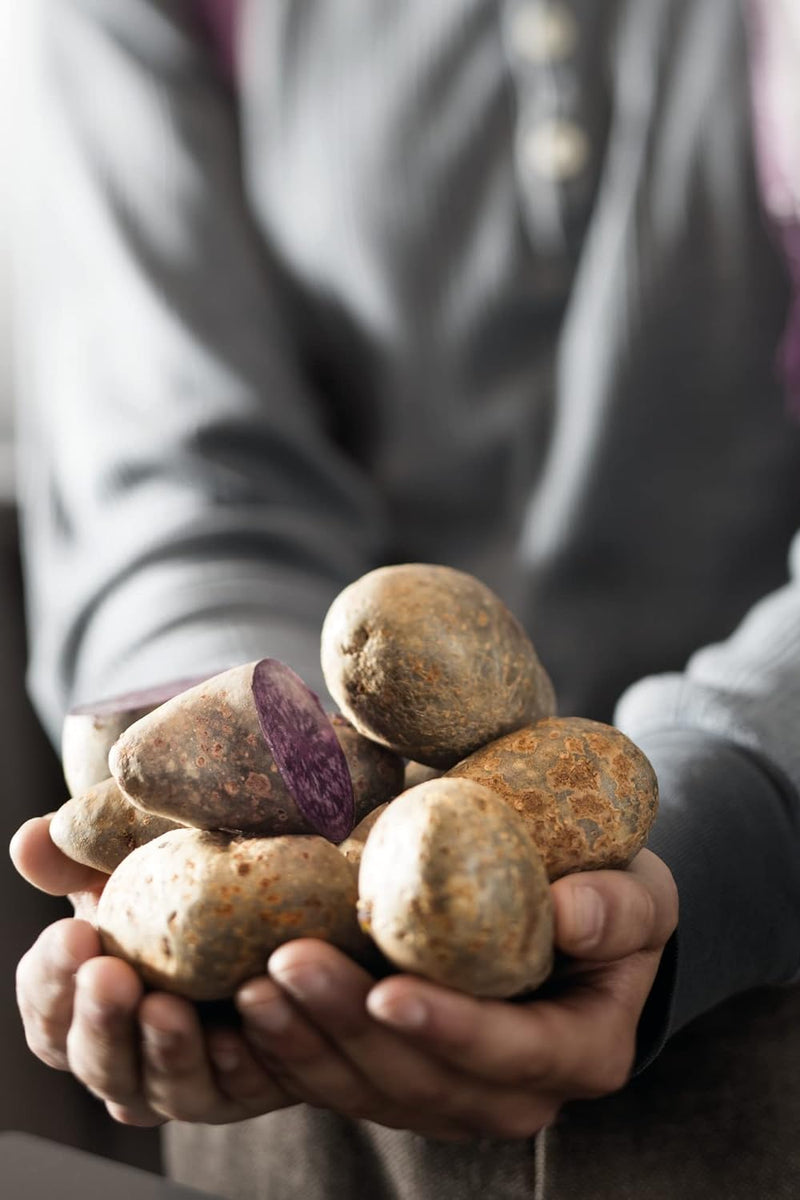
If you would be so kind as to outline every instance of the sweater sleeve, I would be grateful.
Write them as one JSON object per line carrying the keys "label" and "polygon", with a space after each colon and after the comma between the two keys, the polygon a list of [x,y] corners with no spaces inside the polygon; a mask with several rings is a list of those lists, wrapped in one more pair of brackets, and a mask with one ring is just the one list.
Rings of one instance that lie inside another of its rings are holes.
{"label": "sweater sleeve", "polygon": [[648,753],[659,775],[662,803],[650,845],[673,869],[682,903],[675,953],[651,1000],[648,1028],[651,1045],[642,1049],[646,1058],[672,1031],[727,997],[754,986],[791,982],[800,974],[800,594],[800,534],[790,549],[790,581],[758,604],[725,642],[701,649],[691,657],[684,672],[645,678],[626,691],[618,705],[614,721]]}
{"label": "sweater sleeve", "polygon": [[383,521],[366,471],[335,442],[325,402],[304,377],[285,324],[286,284],[244,197],[234,102],[192,23],[192,4],[148,0],[54,0],[46,5],[36,51],[35,120],[39,141],[20,244],[20,485],[32,642],[29,686],[54,740],[66,707],[152,683],[204,673],[266,654],[280,657],[320,689],[318,633],[326,607],[338,590],[379,558]]}

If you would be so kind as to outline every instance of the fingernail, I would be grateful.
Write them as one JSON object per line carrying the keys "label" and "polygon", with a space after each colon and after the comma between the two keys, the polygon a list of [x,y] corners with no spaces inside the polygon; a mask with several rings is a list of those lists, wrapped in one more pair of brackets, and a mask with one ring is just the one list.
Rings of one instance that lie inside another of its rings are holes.
{"label": "fingernail", "polygon": [[588,947],[597,943],[601,936],[603,928],[605,915],[605,907],[601,897],[594,887],[583,885],[576,889],[574,896],[574,911],[573,938],[577,944]]}
{"label": "fingernail", "polygon": [[279,996],[268,1001],[248,1006],[243,1004],[241,1012],[245,1024],[253,1026],[257,1030],[272,1035],[284,1032],[292,1021],[292,1013],[288,1004]]}
{"label": "fingernail", "polygon": [[273,973],[273,977],[286,991],[299,1000],[313,1000],[329,996],[332,991],[332,982],[330,974],[324,969],[317,967],[302,967],[284,971],[278,970]]}
{"label": "fingernail", "polygon": [[419,999],[410,997],[400,997],[393,1000],[384,997],[379,993],[367,997],[367,1008],[372,1016],[384,1023],[397,1028],[406,1030],[419,1029],[427,1022],[428,1012],[426,1007]]}

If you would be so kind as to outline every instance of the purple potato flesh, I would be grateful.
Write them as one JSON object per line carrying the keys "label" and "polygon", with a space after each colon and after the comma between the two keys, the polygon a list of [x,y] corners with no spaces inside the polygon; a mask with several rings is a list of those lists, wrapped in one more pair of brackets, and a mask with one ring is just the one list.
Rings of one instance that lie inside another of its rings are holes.
{"label": "purple potato flesh", "polygon": [[[338,764],[326,747],[326,734],[335,740],[333,730],[314,696],[289,669],[249,663],[227,670],[165,703],[127,729],[111,750],[108,766],[125,794],[140,808],[201,829],[241,832],[261,836],[314,833],[338,842],[353,828],[352,792],[344,759]],[[276,715],[275,701],[290,686],[293,695]],[[283,769],[275,760],[264,726],[283,759]],[[311,756],[304,772],[297,767],[297,757],[308,752]],[[300,785],[311,775],[313,788],[305,792]],[[304,734],[299,738],[293,724],[296,720]],[[324,774],[315,785],[313,777],[319,769]]]}
{"label": "purple potato flesh", "polygon": [[317,697],[289,667],[275,659],[263,659],[254,666],[252,683],[253,695],[262,732],[286,786],[293,796],[299,811],[316,832],[334,842],[342,841],[353,829],[355,809],[353,789],[346,758],[332,726]]}

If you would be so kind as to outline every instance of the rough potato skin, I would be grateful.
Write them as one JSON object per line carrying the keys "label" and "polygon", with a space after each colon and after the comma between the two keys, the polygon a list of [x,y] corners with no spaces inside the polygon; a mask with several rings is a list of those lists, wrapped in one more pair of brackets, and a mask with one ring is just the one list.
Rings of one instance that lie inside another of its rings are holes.
{"label": "rough potato skin", "polygon": [[344,589],[332,604],[323,624],[321,658],[326,683],[339,708],[361,733],[407,757],[430,766],[446,769],[480,746],[512,730],[554,713],[553,687],[521,625],[489,587],[467,574],[444,566],[407,564],[376,569]]}
{"label": "rough potato skin", "polygon": [[62,768],[70,795],[75,798],[109,777],[108,756],[112,746],[125,729],[168,699],[198,683],[200,678],[170,681],[127,695],[108,698],[72,709],[66,716],[62,727],[61,748]]}
{"label": "rough potato skin", "polygon": [[244,980],[263,973],[270,953],[284,942],[301,937],[322,938],[357,958],[369,953],[369,944],[360,931],[356,917],[356,871],[329,841],[315,836],[241,838],[205,831],[185,829],[174,831],[133,852],[113,873],[102,894],[98,909],[98,927],[105,951],[132,963],[147,984],[199,1001],[229,998]]}
{"label": "rough potato skin", "polygon": [[370,811],[353,830],[349,837],[339,844],[338,849],[353,866],[359,867],[363,853],[364,845],[379,816],[389,807],[387,802]]}
{"label": "rough potato skin", "polygon": [[81,795],[72,798],[60,807],[50,823],[50,838],[66,855],[75,861],[109,874],[135,849],[180,826],[175,821],[138,810],[122,793],[114,779],[106,779]]}
{"label": "rough potato skin", "polygon": [[618,729],[589,719],[554,717],[502,737],[472,754],[448,772],[448,777],[470,779],[491,789],[523,817],[543,858],[551,881],[569,872],[626,866],[645,842],[658,808],[658,788],[655,773],[644,753]]}
{"label": "rough potato skin", "polygon": [[109,756],[109,766],[123,791],[138,807],[200,829],[238,831],[260,836],[314,833],[285,784],[262,733],[251,687],[255,662],[228,670],[170,700],[129,727],[116,742]]}
{"label": "rough potato skin", "polygon": [[131,712],[106,714],[72,713],[66,715],[62,729],[61,758],[64,777],[71,796],[78,796],[107,779],[109,774],[108,755],[113,745],[126,728],[145,715],[151,709],[139,708]]}
{"label": "rough potato skin", "polygon": [[407,790],[431,779],[439,778],[443,773],[441,769],[427,766],[418,762],[408,761],[405,767],[403,790]]}
{"label": "rough potato skin", "polygon": [[359,823],[377,806],[384,804],[404,789],[404,768],[402,759],[393,752],[360,734],[347,719],[340,714],[332,714],[330,720],[346,759],[352,782],[355,802],[355,823]]}
{"label": "rough potato skin", "polygon": [[479,997],[507,997],[538,987],[550,973],[553,957],[553,918],[549,886],[542,861],[522,821],[503,801],[473,781],[444,778],[421,784],[397,797],[377,820],[364,848],[359,877],[359,920],[382,951],[398,967]]}

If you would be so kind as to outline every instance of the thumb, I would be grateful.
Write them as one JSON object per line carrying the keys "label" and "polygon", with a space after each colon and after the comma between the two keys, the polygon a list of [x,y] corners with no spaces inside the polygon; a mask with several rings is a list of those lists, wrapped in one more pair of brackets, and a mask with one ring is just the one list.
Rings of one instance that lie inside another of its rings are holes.
{"label": "thumb", "polygon": [[71,860],[53,843],[49,833],[51,816],[31,818],[21,826],[14,835],[9,846],[9,853],[16,869],[33,886],[49,894],[61,896],[84,891],[100,891],[108,877],[100,872]]}
{"label": "thumb", "polygon": [[555,923],[555,941],[559,950],[572,957],[593,961],[614,961],[644,950],[660,950],[676,927],[678,914],[677,890],[671,873],[664,862],[651,852],[642,850],[627,869],[584,872],[562,877],[552,885]]}

